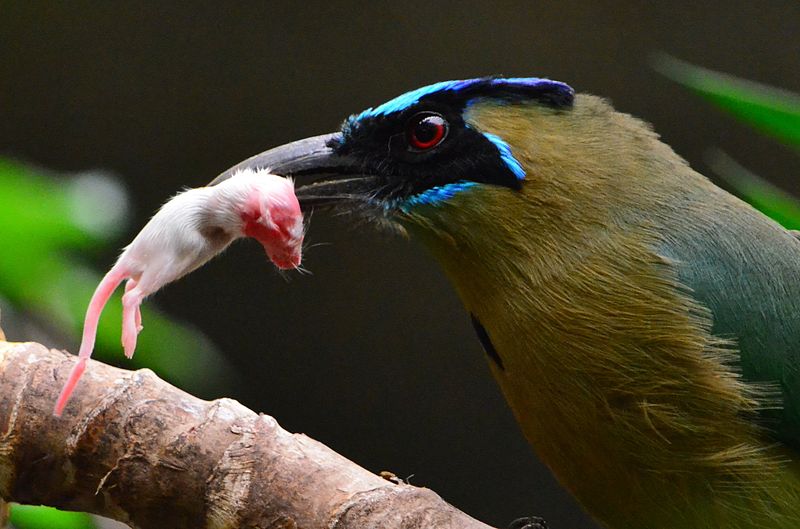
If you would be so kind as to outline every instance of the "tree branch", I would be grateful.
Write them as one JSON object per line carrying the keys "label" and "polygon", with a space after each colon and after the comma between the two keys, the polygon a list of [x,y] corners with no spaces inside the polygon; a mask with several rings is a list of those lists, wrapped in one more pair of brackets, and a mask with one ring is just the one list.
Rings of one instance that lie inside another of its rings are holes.
{"label": "tree branch", "polygon": [[53,404],[76,357],[32,343],[11,343],[0,341],[0,500],[49,505],[65,509],[91,512],[122,521],[136,528],[198,528],[221,529],[244,527],[302,529],[412,529],[427,528],[490,529],[449,505],[430,490],[387,481],[371,473],[303,434],[292,434],[282,429],[273,418],[258,414],[229,399],[202,401],[160,380],[150,370],[126,371],[93,361],[61,420],[52,415]]}

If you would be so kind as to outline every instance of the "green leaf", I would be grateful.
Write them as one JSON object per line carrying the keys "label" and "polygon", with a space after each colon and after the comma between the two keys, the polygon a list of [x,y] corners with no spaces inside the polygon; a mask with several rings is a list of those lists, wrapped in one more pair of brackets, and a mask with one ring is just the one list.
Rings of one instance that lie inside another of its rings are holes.
{"label": "green leaf", "polygon": [[666,55],[659,55],[654,60],[654,66],[657,71],[697,93],[717,106],[757,129],[795,147],[800,147],[800,96],[794,93],[697,66]]}
{"label": "green leaf", "polygon": [[742,166],[722,150],[714,149],[707,154],[706,160],[711,168],[725,183],[729,189],[744,200],[788,229],[800,230],[800,202],[796,198]]}
{"label": "green leaf", "polygon": [[97,527],[92,516],[84,513],[62,511],[48,507],[11,504],[10,523],[17,529],[96,529]]}
{"label": "green leaf", "polygon": [[[5,249],[0,254],[0,293],[18,309],[32,312],[76,341],[81,333],[85,311],[92,294],[102,276],[79,261],[76,255],[92,256],[109,243],[113,231],[94,229],[74,213],[86,208],[86,204],[75,204],[75,191],[70,180],[47,177],[26,166],[0,159],[0,244]],[[149,367],[171,382],[194,392],[206,393],[231,375],[230,367],[210,341],[198,330],[179,324],[152,308],[152,303],[148,302],[143,306],[145,330],[140,335],[136,355],[132,361],[121,362],[120,330],[121,326],[121,292],[111,298],[98,327],[95,357],[131,368]],[[99,203],[90,211],[95,218],[102,216]],[[83,187],[77,194],[86,196],[94,191]]]}

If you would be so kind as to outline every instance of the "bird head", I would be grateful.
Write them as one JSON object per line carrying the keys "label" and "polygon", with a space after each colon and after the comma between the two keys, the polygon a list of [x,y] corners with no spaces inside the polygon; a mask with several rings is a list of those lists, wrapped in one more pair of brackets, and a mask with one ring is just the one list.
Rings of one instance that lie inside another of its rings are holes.
{"label": "bird head", "polygon": [[[576,222],[602,225],[609,220],[596,218],[616,209],[612,203],[621,198],[635,200],[620,164],[637,157],[623,155],[622,151],[631,152],[629,136],[655,136],[637,120],[616,112],[600,98],[576,94],[567,84],[546,79],[488,77],[468,80],[447,81],[420,88],[346,118],[338,132],[296,141],[254,156],[221,174],[214,182],[222,181],[243,168],[265,168],[274,173],[292,176],[297,180],[297,195],[303,208],[327,208],[364,214],[373,219],[390,222],[423,237],[435,253],[452,255],[455,244],[459,255],[478,250],[486,262],[494,246],[499,254],[519,246],[531,247],[538,236],[578,228]],[[553,245],[542,238],[539,250]],[[597,205],[597,215],[592,215],[592,204]]]}

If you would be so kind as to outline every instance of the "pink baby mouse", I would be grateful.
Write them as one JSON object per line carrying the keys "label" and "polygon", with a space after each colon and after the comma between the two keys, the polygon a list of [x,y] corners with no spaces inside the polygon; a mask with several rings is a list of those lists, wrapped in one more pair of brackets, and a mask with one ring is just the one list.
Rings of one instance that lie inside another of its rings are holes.
{"label": "pink baby mouse", "polygon": [[84,371],[94,346],[99,317],[107,301],[122,281],[127,280],[123,298],[122,343],[126,357],[131,358],[134,353],[138,333],[142,330],[140,306],[144,298],[199,267],[222,251],[238,237],[252,237],[262,244],[269,258],[282,270],[299,267],[304,233],[302,213],[291,180],[267,172],[245,169],[217,185],[187,190],[175,196],[158,211],[122,253],[116,263],[100,282],[91,299],[86,314],[78,361],[72,370],[55,406],[54,415],[60,416]]}

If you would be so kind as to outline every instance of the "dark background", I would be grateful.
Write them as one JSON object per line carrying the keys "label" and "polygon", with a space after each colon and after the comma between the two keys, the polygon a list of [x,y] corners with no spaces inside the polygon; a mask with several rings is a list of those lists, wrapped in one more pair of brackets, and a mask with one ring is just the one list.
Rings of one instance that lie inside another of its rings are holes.
{"label": "dark background", "polygon": [[[706,149],[717,146],[733,154],[740,163],[791,191],[796,189],[800,163],[796,153],[728,118],[649,68],[650,54],[662,51],[704,66],[800,92],[800,4],[794,0],[759,2],[602,2],[563,0],[555,2],[270,2],[246,3],[0,2],[0,153],[57,170],[109,169],[121,175],[132,194],[137,214],[126,242],[162,202],[182,186],[199,186],[227,167],[270,146],[336,129],[343,117],[418,86],[439,80],[496,74],[549,77],[567,82],[578,90],[609,96],[618,109],[648,119],[672,146],[702,172],[709,172],[703,160]],[[305,264],[313,276],[277,275],[254,243],[238,243],[227,255],[157,295],[157,303],[168,312],[203,329],[226,353],[242,377],[224,394],[275,416],[287,429],[308,433],[373,471],[390,470],[416,484],[431,487],[455,505],[488,522],[503,526],[516,516],[543,514],[555,529],[593,527],[528,448],[493,382],[463,309],[436,264],[417,243],[373,231],[348,229],[347,220],[318,214],[312,220]],[[109,267],[116,253],[110,253],[96,263],[99,268]]]}

